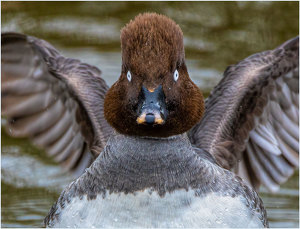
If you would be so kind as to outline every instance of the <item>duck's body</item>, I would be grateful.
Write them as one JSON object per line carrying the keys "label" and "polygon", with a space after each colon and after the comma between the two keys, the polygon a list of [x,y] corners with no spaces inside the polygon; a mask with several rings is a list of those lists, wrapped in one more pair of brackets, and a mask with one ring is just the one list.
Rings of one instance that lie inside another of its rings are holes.
{"label": "duck's body", "polygon": [[[101,78],[101,72],[96,68],[76,60],[63,57],[57,50],[45,41],[19,34],[9,33],[2,36],[2,76],[2,111],[8,118],[8,127],[12,136],[28,136],[63,165],[80,173],[94,160],[91,155],[98,156],[89,169],[64,190],[45,220],[45,225],[51,227],[107,227],[111,226],[132,227],[267,227],[268,223],[265,210],[261,200],[249,184],[256,188],[261,183],[274,192],[298,168],[299,156],[298,109],[299,105],[298,38],[288,41],[275,49],[253,55],[226,70],[223,78],[205,102],[199,88],[190,80],[185,62],[182,31],[177,24],[165,16],[154,14],[141,14],[123,28],[121,33],[122,55],[122,71],[119,79],[110,89]],[[229,170],[234,170],[248,180],[248,185]]]}
{"label": "duck's body", "polygon": [[262,207],[262,202],[255,192],[249,188],[235,175],[217,166],[212,157],[203,151],[192,147],[186,134],[165,138],[151,138],[131,137],[118,134],[110,138],[104,150],[87,171],[67,188],[53,207],[44,223],[51,227],[149,227],[262,227],[267,225],[265,210]]}

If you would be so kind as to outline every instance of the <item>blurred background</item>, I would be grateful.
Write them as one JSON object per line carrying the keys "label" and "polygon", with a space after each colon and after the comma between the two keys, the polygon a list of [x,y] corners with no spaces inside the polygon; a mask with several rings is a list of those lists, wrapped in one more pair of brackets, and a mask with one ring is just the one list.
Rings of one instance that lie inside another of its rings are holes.
{"label": "blurred background", "polygon": [[[119,36],[121,28],[138,14],[144,12],[157,12],[168,16],[177,22],[183,30],[187,64],[190,76],[193,80],[203,91],[206,97],[212,88],[222,78],[222,73],[228,65],[234,64],[248,56],[254,53],[274,48],[299,33],[299,2],[293,2],[33,2],[2,2],[1,9],[2,32],[14,31],[20,32],[47,40],[66,56],[80,59],[101,69],[105,80],[110,86],[120,75],[121,60]],[[32,146],[27,139],[13,139],[7,136],[2,127],[1,136],[1,227],[41,227],[43,219],[52,205],[57,199],[63,188],[73,179],[57,165],[44,155],[42,151]],[[260,194],[266,207],[271,227],[299,227],[299,180],[297,171],[281,189],[279,193],[271,194],[262,188]],[[2,126],[6,120],[2,117]]]}

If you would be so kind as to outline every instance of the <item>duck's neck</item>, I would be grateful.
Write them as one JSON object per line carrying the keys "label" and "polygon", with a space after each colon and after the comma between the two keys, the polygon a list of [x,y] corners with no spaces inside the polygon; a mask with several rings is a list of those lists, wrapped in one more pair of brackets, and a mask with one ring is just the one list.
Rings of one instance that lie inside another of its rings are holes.
{"label": "duck's neck", "polygon": [[127,164],[133,164],[138,162],[143,164],[144,162],[147,163],[147,167],[149,168],[153,166],[157,167],[158,163],[171,163],[171,161],[179,159],[183,161],[195,154],[192,146],[186,134],[184,134],[173,136],[166,138],[145,137],[133,136],[128,136],[117,134],[109,140],[107,146],[104,151],[105,156],[112,160],[123,161]]}
{"label": "duck's neck", "polygon": [[162,195],[167,191],[171,191],[179,188],[188,189],[195,180],[203,179],[207,181],[207,170],[209,166],[206,165],[207,160],[203,159],[196,153],[189,140],[186,134],[179,135],[166,138],[153,138],[128,136],[117,134],[110,138],[104,150],[88,170],[86,176],[90,176],[88,180],[98,180],[104,183],[106,189],[115,192],[125,191],[126,192],[133,192],[138,190],[142,190],[146,188],[152,188],[157,191]]}
{"label": "duck's neck", "polygon": [[183,164],[187,167],[191,166],[189,163],[197,159],[197,157],[189,140],[186,134],[183,134],[165,138],[141,137],[137,136],[128,136],[117,134],[109,140],[101,158],[101,155],[98,161],[103,161],[105,164],[113,167],[118,166],[122,166],[123,173],[127,169],[131,172],[133,177],[135,174],[142,175],[140,174],[158,173],[163,172],[157,170],[163,170],[177,172],[181,169]]}

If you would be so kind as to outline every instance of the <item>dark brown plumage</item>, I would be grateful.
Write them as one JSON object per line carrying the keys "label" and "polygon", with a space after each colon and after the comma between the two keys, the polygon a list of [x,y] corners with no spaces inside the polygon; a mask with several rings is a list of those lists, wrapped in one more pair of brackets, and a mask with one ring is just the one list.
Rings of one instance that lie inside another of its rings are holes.
{"label": "dark brown plumage", "polygon": [[[121,30],[122,62],[122,70],[120,78],[108,91],[105,99],[104,108],[105,119],[120,133],[130,135],[164,137],[184,133],[199,121],[204,112],[204,102],[202,94],[197,86],[193,83],[189,77],[185,63],[182,32],[179,26],[172,20],[162,15],[146,13],[138,16]],[[156,88],[162,84],[166,104],[169,115],[166,121],[163,125],[155,125],[153,126],[141,125],[136,122],[138,115],[136,111],[138,107],[138,99],[142,86],[149,88]],[[174,81],[173,75],[176,68],[179,73],[179,78],[177,82]],[[130,83],[125,76],[129,70],[132,75],[132,80]]]}

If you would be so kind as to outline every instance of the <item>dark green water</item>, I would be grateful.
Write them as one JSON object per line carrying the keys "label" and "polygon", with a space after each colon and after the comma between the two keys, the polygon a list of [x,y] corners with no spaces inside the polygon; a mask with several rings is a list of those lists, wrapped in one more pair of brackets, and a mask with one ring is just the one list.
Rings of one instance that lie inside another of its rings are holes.
{"label": "dark green water", "polygon": [[[103,77],[110,85],[119,77],[121,59],[120,52],[119,31],[128,21],[141,12],[155,12],[164,14],[175,20],[180,26],[184,32],[187,64],[190,76],[203,91],[207,94],[214,85],[220,80],[222,73],[227,66],[235,63],[253,53],[274,48],[284,41],[297,35],[299,26],[299,6],[298,2],[151,2],[76,2],[72,3],[46,2],[41,3],[15,2],[2,2],[1,10],[2,16],[2,31],[14,31],[21,32],[45,39],[51,43],[67,56],[80,59],[97,66],[103,71]],[[2,227],[40,227],[43,219],[63,188],[70,182],[70,176],[62,171],[60,167],[44,156],[42,151],[35,148],[25,139],[12,139],[2,132],[1,141],[2,156],[1,167],[2,176],[1,183],[1,211]],[[298,171],[282,188],[278,194],[269,194],[262,189],[260,193],[267,209],[271,227],[299,227],[299,185]]]}

